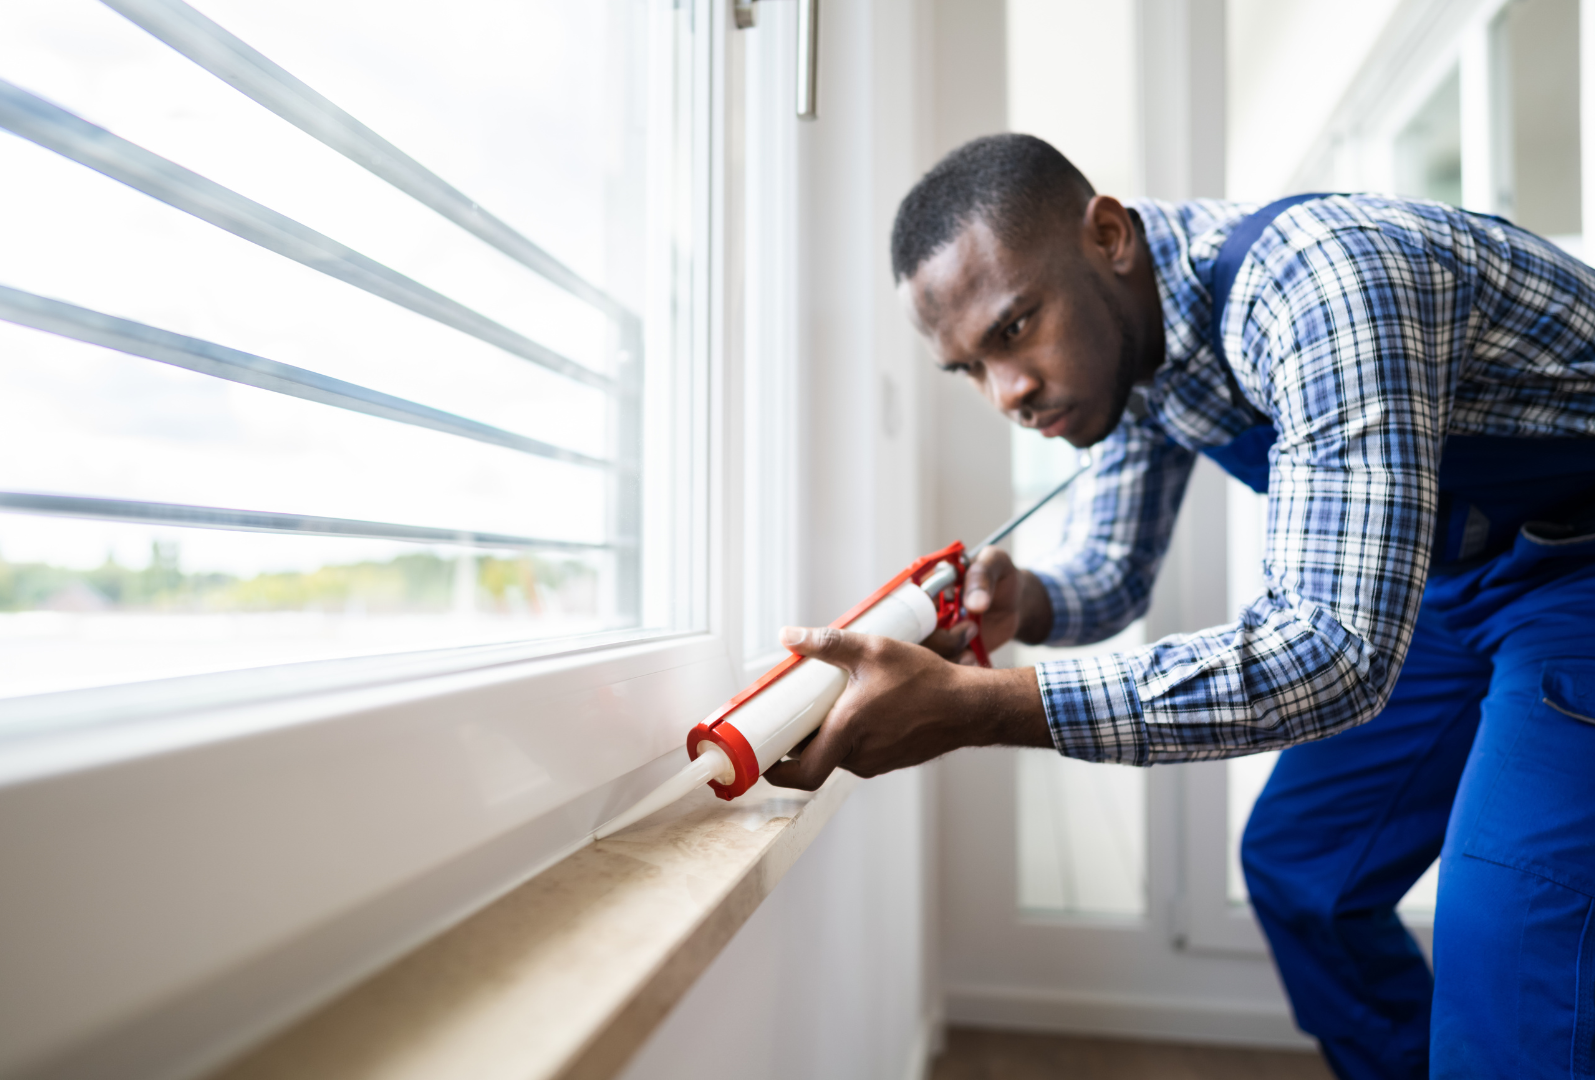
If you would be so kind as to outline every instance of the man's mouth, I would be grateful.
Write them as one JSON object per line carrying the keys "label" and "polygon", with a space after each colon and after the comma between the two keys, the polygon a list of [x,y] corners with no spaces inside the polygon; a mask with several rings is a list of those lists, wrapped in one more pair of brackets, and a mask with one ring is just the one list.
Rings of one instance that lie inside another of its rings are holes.
{"label": "man's mouth", "polygon": [[1061,436],[1068,427],[1071,410],[1066,408],[1052,412],[1042,414],[1035,419],[1034,426],[1044,438],[1053,438]]}

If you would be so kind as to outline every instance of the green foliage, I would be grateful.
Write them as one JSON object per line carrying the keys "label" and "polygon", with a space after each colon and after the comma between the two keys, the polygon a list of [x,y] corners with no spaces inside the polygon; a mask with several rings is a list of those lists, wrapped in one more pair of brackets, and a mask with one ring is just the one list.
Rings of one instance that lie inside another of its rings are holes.
{"label": "green foliage", "polygon": [[[311,571],[268,572],[245,578],[216,573],[183,573],[176,544],[153,543],[149,565],[139,571],[120,565],[111,557],[94,570],[79,570],[38,563],[10,563],[0,558],[0,611],[54,609],[194,612],[353,611],[376,613],[430,613],[452,608],[457,560],[426,551],[400,555],[388,561],[330,565]],[[574,561],[553,562],[531,554],[514,557],[476,556],[477,597],[499,610],[523,609],[540,612],[543,594],[593,574],[592,568]]]}

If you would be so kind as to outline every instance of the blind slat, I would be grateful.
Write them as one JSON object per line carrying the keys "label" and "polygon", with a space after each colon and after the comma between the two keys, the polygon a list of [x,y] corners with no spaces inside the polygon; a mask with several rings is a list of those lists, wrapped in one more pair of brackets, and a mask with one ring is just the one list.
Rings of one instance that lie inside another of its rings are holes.
{"label": "blind slat", "polygon": [[587,280],[276,63],[182,0],[102,0],[107,6],[229,85],[383,180],[628,328],[638,321],[635,312]]}
{"label": "blind slat", "polygon": [[388,540],[480,547],[538,550],[591,551],[635,547],[635,541],[623,540],[612,543],[571,541],[307,515],[43,493],[0,491],[0,511],[213,529]]}
{"label": "blind slat", "polygon": [[0,80],[0,127],[241,238],[581,383],[615,393],[623,389],[612,379],[558,353],[436,291],[304,225],[89,122],[5,80]]}
{"label": "blind slat", "polygon": [[377,417],[572,464],[596,468],[611,468],[610,462],[362,386],[223,346],[0,285],[0,319],[24,326],[237,383]]}

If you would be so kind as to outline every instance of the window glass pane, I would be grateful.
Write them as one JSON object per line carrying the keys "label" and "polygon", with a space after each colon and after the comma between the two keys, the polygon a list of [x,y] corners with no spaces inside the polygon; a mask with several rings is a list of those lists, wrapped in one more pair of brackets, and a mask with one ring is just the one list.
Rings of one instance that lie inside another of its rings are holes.
{"label": "window glass pane", "polygon": [[230,669],[413,650],[419,642],[433,648],[603,630],[598,589],[608,571],[602,554],[561,554],[356,539],[248,534],[87,520],[65,529],[59,519],[8,514],[0,587],[0,683],[8,697]]}
{"label": "window glass pane", "polygon": [[1245,903],[1248,893],[1239,858],[1240,841],[1252,808],[1272,772],[1279,752],[1265,752],[1231,760],[1227,763],[1228,779],[1227,819],[1228,851],[1227,891],[1230,903]]}
{"label": "window glass pane", "polygon": [[[1146,912],[1146,770],[1132,767],[1083,762],[1046,750],[1021,750],[1017,764],[1017,797],[1018,903],[1023,910],[1088,915],[1143,916]],[[1021,648],[1016,662],[1023,664],[1080,654],[1083,650]],[[1140,622],[1096,651],[1131,648],[1143,643]]]}
{"label": "window glass pane", "polygon": [[[702,104],[692,6],[661,0],[472,0],[458,4],[204,0],[205,40],[258,51],[414,160],[413,171],[498,219],[566,266],[514,257],[284,119],[123,16],[92,0],[38,0],[0,8],[0,78],[6,81],[0,155],[0,337],[0,696],[297,660],[630,629],[678,629],[700,624],[701,363],[697,353]],[[125,184],[75,159],[99,153],[114,164],[162,159]],[[81,128],[74,116],[106,130],[86,143],[54,143]],[[159,362],[127,342],[165,334]],[[67,326],[28,327],[40,303]],[[298,119],[316,129],[341,113],[311,110]],[[123,336],[82,338],[91,320]]]}
{"label": "window glass pane", "polygon": [[[31,143],[0,132],[0,190],[10,205],[32,207],[32,212],[0,215],[0,283],[287,363],[591,453],[604,448],[606,396],[596,390],[223,231]],[[387,187],[368,175],[372,189]],[[487,246],[460,232],[475,247]]]}
{"label": "window glass pane", "polygon": [[1531,231],[1561,240],[1576,238],[1581,231],[1581,168],[1579,102],[1579,0],[1521,0],[1506,6],[1495,26],[1495,83],[1499,97],[1495,112],[1500,128],[1496,158],[1501,175],[1498,186],[1501,213]]}
{"label": "window glass pane", "polygon": [[647,287],[640,252],[649,180],[648,135],[661,136],[679,87],[676,76],[691,74],[671,46],[686,43],[695,5],[687,0],[476,0],[449,5],[446,19],[429,0],[281,0],[265,6],[253,0],[200,0],[194,5],[452,183],[589,280],[639,309]]}
{"label": "window glass pane", "polygon": [[1460,83],[1458,71],[1454,67],[1397,136],[1395,147],[1395,185],[1399,194],[1460,205],[1462,198]]}
{"label": "window glass pane", "polygon": [[[1047,750],[1024,751],[1017,756],[1018,905],[1025,910],[1088,915],[1143,916],[1146,912],[1146,769],[1079,762]],[[1015,507],[1024,509],[1079,466],[1081,454],[1062,440],[1045,440],[1033,432],[1015,429],[1013,439]],[[1012,550],[1020,566],[1044,560],[1068,535],[1070,524],[1086,520],[1077,509],[1089,495],[1082,484],[1042,509],[1014,534]],[[1045,660],[1131,649],[1144,643],[1144,625],[1137,622],[1112,639],[1079,648],[1018,647],[1014,663],[1024,666]]]}
{"label": "window glass pane", "polygon": [[[592,469],[230,382],[0,322],[0,353],[12,378],[0,400],[0,488],[10,491],[61,493],[213,507],[233,507],[594,543],[604,540],[606,508],[603,487],[592,482]],[[13,524],[0,516],[0,530]]]}

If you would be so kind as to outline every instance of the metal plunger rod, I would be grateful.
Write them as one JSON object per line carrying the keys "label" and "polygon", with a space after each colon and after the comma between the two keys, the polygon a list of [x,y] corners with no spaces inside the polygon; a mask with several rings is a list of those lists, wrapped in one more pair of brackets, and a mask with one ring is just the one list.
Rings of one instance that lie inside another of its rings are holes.
{"label": "metal plunger rod", "polygon": [[1083,462],[1077,469],[1028,508],[1011,518],[981,542],[970,549],[971,558],[985,548],[993,545],[1004,539],[1020,525],[1072,484],[1077,478],[1090,469],[1092,463],[1089,451],[1082,454]]}

